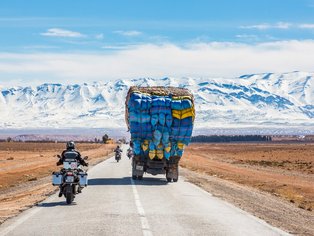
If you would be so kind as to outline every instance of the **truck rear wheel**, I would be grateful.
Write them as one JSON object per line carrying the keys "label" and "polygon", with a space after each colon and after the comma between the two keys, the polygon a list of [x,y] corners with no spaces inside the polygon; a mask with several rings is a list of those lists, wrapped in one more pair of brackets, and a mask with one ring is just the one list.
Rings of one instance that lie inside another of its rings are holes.
{"label": "truck rear wheel", "polygon": [[175,171],[173,179],[173,182],[177,182],[179,177],[179,169],[177,164]]}
{"label": "truck rear wheel", "polygon": [[132,179],[135,180],[137,179],[137,176],[136,175],[132,175]]}
{"label": "truck rear wheel", "polygon": [[137,176],[138,180],[142,180],[143,178],[143,176]]}
{"label": "truck rear wheel", "polygon": [[171,182],[172,180],[172,178],[167,178],[167,182]]}

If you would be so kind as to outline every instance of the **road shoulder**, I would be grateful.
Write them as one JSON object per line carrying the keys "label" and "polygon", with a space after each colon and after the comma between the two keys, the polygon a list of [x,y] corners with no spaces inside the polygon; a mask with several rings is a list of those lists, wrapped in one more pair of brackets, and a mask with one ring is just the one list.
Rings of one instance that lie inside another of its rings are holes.
{"label": "road shoulder", "polygon": [[179,172],[186,180],[200,187],[210,193],[214,196],[228,202],[276,227],[280,228],[292,234],[305,235],[314,235],[314,216],[313,212],[306,211],[297,207],[293,204],[290,204],[273,195],[258,190],[216,177],[191,171],[182,167]]}

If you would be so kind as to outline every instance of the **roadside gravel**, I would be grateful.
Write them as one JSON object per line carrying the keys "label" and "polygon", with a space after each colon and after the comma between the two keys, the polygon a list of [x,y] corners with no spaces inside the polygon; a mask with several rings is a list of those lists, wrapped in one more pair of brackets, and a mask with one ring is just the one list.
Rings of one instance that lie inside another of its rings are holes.
{"label": "roadside gravel", "polygon": [[268,193],[246,186],[222,179],[218,177],[200,173],[183,168],[180,168],[180,175],[184,177],[188,181],[197,185],[212,194],[212,195],[222,199],[248,212],[272,225],[282,229],[294,235],[302,235],[306,236],[310,235],[314,235],[314,215],[313,211],[308,211],[297,207],[292,203],[287,202],[272,194]]}

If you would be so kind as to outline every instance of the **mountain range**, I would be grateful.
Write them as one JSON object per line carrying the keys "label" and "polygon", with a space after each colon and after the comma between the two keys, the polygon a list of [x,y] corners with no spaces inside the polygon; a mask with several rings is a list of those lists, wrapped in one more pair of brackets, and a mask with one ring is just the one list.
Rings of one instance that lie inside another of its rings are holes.
{"label": "mountain range", "polygon": [[34,128],[109,128],[126,129],[124,118],[125,98],[129,87],[133,85],[142,86],[176,86],[189,89],[194,95],[196,112],[195,128],[196,132],[219,129],[266,130],[282,129],[301,130],[308,133],[314,133],[314,73],[300,72],[291,72],[279,74],[270,73],[245,75],[233,78],[165,78],[161,79],[145,78],[126,80],[120,80],[69,85],[47,83],[37,86],[29,86],[23,87],[19,86],[7,88],[0,86],[0,125],[1,129],[13,128],[17,129]]}

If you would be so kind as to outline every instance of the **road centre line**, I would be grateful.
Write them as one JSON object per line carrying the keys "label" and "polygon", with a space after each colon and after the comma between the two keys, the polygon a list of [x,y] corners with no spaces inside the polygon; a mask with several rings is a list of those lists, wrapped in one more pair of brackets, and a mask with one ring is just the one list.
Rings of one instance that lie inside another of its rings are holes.
{"label": "road centre line", "polygon": [[147,218],[146,218],[144,209],[140,201],[139,195],[134,182],[132,178],[131,181],[134,196],[135,202],[137,208],[138,214],[139,214],[141,223],[143,235],[146,236],[153,236],[152,232],[151,232],[149,224]]}

